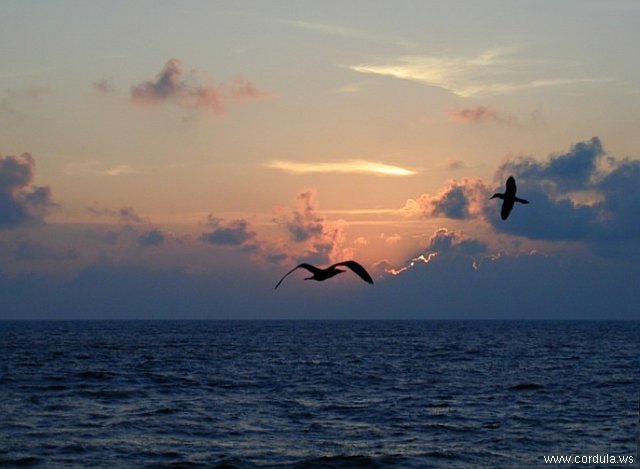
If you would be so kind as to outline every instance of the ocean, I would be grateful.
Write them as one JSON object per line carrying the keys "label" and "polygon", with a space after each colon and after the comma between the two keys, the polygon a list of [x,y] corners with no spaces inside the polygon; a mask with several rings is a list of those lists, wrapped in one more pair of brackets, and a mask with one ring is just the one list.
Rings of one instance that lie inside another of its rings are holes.
{"label": "ocean", "polygon": [[607,464],[581,467],[604,467],[624,456],[627,463],[611,467],[637,467],[640,378],[640,322],[512,321],[0,321],[0,467],[216,467],[220,468],[457,467],[544,467],[550,456],[598,457]]}

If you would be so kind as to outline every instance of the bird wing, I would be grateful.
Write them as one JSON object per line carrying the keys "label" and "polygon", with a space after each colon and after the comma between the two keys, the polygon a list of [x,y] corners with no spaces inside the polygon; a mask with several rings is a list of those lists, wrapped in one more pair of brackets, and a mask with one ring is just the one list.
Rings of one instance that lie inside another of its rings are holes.
{"label": "bird wing", "polygon": [[339,266],[344,266],[350,269],[366,282],[372,284],[374,283],[370,275],[365,269],[364,267],[355,261],[351,260],[347,261],[340,262],[335,264],[330,267],[331,268]]}
{"label": "bird wing", "polygon": [[510,213],[514,205],[514,200],[512,199],[507,199],[505,198],[502,205],[501,210],[501,216],[502,220],[506,220]]}
{"label": "bird wing", "polygon": [[511,176],[507,179],[506,184],[506,188],[505,195],[510,194],[514,196],[515,196],[517,189],[515,180],[513,176]]}
{"label": "bird wing", "polygon": [[315,275],[315,274],[322,269],[320,269],[316,267],[309,264],[303,263],[302,263],[292,269],[284,275],[276,285],[274,289],[277,289],[278,287],[287,276],[299,268],[303,268],[309,271],[313,274]]}

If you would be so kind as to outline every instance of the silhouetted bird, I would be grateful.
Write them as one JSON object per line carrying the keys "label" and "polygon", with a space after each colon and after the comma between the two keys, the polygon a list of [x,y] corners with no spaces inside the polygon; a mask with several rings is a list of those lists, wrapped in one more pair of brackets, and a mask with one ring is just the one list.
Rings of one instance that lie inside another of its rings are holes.
{"label": "silhouetted bird", "polygon": [[500,193],[497,193],[492,196],[491,199],[495,198],[499,198],[503,200],[501,211],[501,216],[502,220],[506,220],[510,213],[513,207],[515,202],[523,203],[524,204],[530,203],[526,200],[516,197],[516,183],[514,178],[511,175],[506,182],[506,189],[504,194]]}
{"label": "silhouetted bird", "polygon": [[305,278],[306,281],[312,279],[318,281],[323,281],[346,271],[342,269],[338,269],[339,266],[344,266],[349,268],[361,278],[368,283],[373,284],[373,280],[367,271],[358,263],[352,260],[345,261],[334,264],[324,269],[319,268],[309,264],[305,263],[300,264],[285,274],[275,287],[276,290],[280,284],[287,276],[299,268],[303,268],[314,274],[310,277]]}

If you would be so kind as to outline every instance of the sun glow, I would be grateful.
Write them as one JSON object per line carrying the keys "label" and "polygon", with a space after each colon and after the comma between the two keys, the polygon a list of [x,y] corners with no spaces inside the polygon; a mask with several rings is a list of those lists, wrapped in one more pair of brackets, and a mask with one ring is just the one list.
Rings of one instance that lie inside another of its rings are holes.
{"label": "sun glow", "polygon": [[421,262],[427,264],[432,261],[436,256],[437,258],[438,253],[434,252],[426,255],[421,255],[417,257],[412,259],[409,264],[403,267],[396,269],[395,268],[387,269],[386,272],[396,276],[406,271],[415,266],[416,262]]}

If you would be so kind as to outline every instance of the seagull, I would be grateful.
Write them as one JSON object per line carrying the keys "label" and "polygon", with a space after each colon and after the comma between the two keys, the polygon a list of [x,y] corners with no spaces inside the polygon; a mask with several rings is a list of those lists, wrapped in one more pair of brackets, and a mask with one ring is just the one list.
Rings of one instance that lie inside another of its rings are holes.
{"label": "seagull", "polygon": [[286,274],[282,278],[275,287],[276,290],[280,284],[287,276],[299,268],[303,268],[314,274],[310,277],[304,279],[308,280],[312,279],[318,281],[323,281],[347,271],[343,269],[338,269],[339,266],[344,266],[350,269],[367,283],[373,284],[372,278],[362,265],[353,260],[349,260],[334,264],[324,269],[319,268],[309,264],[305,263],[300,264],[292,269]]}
{"label": "seagull", "polygon": [[506,190],[504,194],[500,193],[496,193],[489,199],[498,198],[503,199],[503,203],[501,209],[501,216],[502,220],[506,220],[510,213],[513,207],[515,202],[523,203],[528,205],[529,201],[516,197],[516,183],[514,177],[510,176],[506,182]]}

